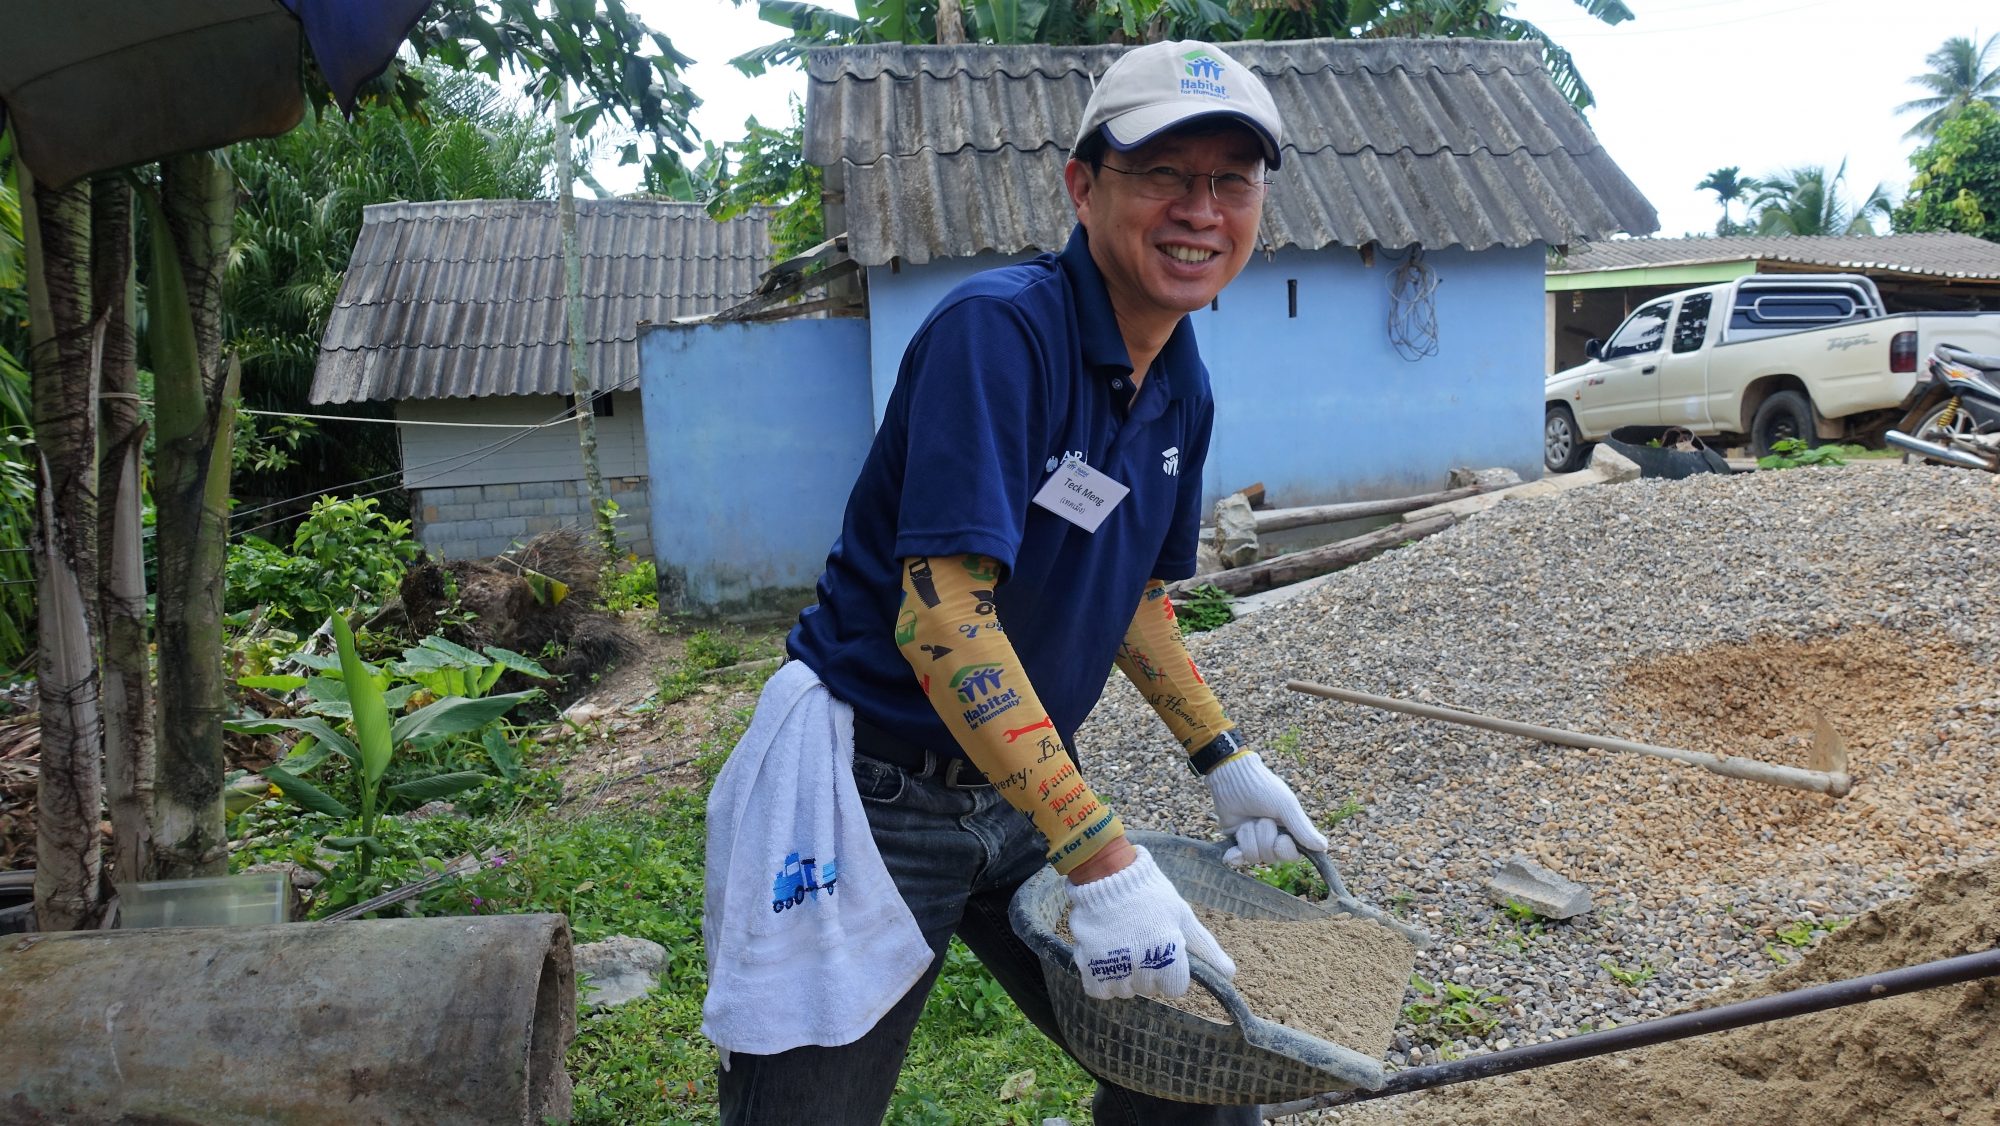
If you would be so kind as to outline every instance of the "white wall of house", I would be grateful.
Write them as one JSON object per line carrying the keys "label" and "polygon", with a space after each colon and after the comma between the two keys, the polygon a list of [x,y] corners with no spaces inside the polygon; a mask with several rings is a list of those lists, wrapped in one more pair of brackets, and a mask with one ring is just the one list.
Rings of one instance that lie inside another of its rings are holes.
{"label": "white wall of house", "polygon": [[[463,426],[408,425],[400,427],[405,487],[410,490],[419,543],[446,559],[490,557],[545,531],[567,525],[589,528],[592,524],[577,428],[563,396],[497,396],[493,397],[398,401],[395,418],[404,422],[440,422],[534,426],[561,418],[566,421],[530,430]],[[613,393],[610,416],[595,418],[601,472],[612,499],[619,505],[621,542],[641,558],[653,555],[646,519],[649,506],[642,406],[638,392]]]}
{"label": "white wall of house", "polygon": [[[576,423],[564,422],[530,431],[422,425],[400,427],[405,486],[412,489],[530,481],[583,480],[584,474]],[[533,425],[564,417],[568,411],[566,398],[552,395],[410,400],[396,403],[398,421]],[[642,406],[638,392],[613,392],[610,417],[595,418],[601,472],[606,476],[645,476],[646,468]]]}

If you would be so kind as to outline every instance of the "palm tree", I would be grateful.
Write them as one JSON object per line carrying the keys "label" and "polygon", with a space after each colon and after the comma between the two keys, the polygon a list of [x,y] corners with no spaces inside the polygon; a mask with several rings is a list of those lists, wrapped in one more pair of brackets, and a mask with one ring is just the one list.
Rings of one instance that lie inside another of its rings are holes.
{"label": "palm tree", "polygon": [[[427,114],[420,120],[382,104],[365,105],[350,122],[333,113],[316,114],[285,135],[234,146],[230,158],[244,198],[236,214],[226,290],[227,332],[242,365],[243,405],[264,410],[295,409],[306,403],[319,347],[357,238],[365,205],[395,200],[534,199],[551,195],[554,131],[480,75],[426,69],[418,72],[429,89]],[[237,466],[235,480],[241,496],[308,496],[333,484],[370,477],[397,465],[397,446],[390,427],[332,423],[302,434],[282,457]],[[381,403],[331,408],[328,412],[380,418],[387,408]],[[238,434],[247,446],[258,441],[256,434]]]}
{"label": "palm tree", "polygon": [[1756,193],[1764,186],[1756,178],[1740,176],[1740,166],[1726,166],[1714,170],[1695,186],[1697,190],[1715,191],[1724,213],[1715,231],[1720,237],[1740,230],[1730,217],[1729,204]]}
{"label": "palm tree", "polygon": [[1921,112],[1926,115],[1904,134],[1905,138],[1928,138],[1935,135],[1939,126],[1976,100],[2000,110],[2000,66],[1988,68],[1987,61],[2000,41],[2000,35],[1995,35],[1976,48],[1972,37],[1948,38],[1939,49],[1926,56],[1926,63],[1933,68],[1930,72],[1913,77],[1907,81],[1931,91],[1931,96],[1912,100],[1897,107],[1897,113]]}
{"label": "palm tree", "polygon": [[1807,235],[1875,235],[1871,213],[1891,214],[1891,206],[1886,190],[1878,183],[1857,206],[1851,208],[1839,198],[1845,174],[1845,159],[1829,178],[1823,166],[1800,166],[1775,172],[1764,177],[1751,205],[1757,216],[1756,230],[1760,234]]}

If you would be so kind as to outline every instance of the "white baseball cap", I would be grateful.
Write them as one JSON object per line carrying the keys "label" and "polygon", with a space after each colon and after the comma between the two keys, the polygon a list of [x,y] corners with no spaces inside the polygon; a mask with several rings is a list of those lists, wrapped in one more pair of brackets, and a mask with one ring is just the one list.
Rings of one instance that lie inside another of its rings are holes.
{"label": "white baseball cap", "polygon": [[1282,122],[1268,89],[1253,72],[1216,47],[1198,40],[1161,41],[1133,49],[1120,56],[1098,81],[1086,108],[1073,148],[1081,146],[1094,130],[1103,129],[1108,145],[1123,152],[1136,148],[1166,131],[1197,118],[1216,116],[1236,117],[1256,132],[1264,147],[1267,167],[1277,169],[1281,160]]}

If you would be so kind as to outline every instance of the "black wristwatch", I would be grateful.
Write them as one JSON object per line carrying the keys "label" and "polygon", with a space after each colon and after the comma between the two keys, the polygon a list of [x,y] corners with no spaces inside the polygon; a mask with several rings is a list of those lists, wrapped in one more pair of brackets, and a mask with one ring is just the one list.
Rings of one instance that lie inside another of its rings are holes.
{"label": "black wristwatch", "polygon": [[1198,776],[1206,776],[1224,761],[1245,749],[1244,744],[1233,730],[1225,731],[1216,738],[1191,754],[1187,761],[1192,771]]}

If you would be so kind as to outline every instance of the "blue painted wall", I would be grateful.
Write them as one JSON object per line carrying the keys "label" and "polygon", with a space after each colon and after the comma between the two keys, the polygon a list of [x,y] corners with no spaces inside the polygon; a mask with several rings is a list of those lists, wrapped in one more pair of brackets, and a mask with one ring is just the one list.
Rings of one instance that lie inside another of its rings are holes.
{"label": "blue painted wall", "polygon": [[753,324],[642,327],[639,342],[654,556],[661,575],[663,606],[715,612],[795,609],[806,601],[839,529],[846,500],[874,434],[869,408],[868,326],[858,318]]}
{"label": "blue painted wall", "polygon": [[[1350,248],[1257,255],[1219,300],[1219,309],[1194,313],[1195,327],[1218,397],[1216,431],[1204,481],[1211,504],[1227,492],[1261,481],[1273,506],[1292,506],[1440,490],[1453,466],[1509,467],[1530,479],[1540,475],[1544,346],[1544,249],[1538,243],[1527,248],[1431,252],[1424,258],[1440,282],[1434,294],[1440,350],[1417,363],[1402,360],[1389,342],[1390,278],[1399,262],[1378,251],[1371,268]],[[879,421],[905,345],[938,299],[967,274],[1011,260],[992,254],[893,270],[882,267],[869,271],[873,411]],[[1287,281],[1297,281],[1296,316],[1291,315]]]}

